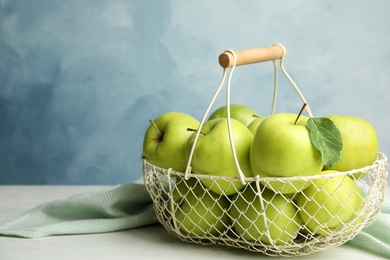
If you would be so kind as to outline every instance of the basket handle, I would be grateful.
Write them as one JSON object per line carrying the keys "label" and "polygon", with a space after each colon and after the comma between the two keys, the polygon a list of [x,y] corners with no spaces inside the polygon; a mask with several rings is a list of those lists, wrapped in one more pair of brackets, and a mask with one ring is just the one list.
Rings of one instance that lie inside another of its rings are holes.
{"label": "basket handle", "polygon": [[[236,57],[236,66],[249,64],[261,62],[274,60],[283,58],[287,53],[287,49],[279,44],[275,44],[275,45],[267,47],[257,48],[252,49],[242,50],[235,51]],[[220,55],[218,59],[219,63],[223,68],[232,67],[234,63],[234,57],[232,53],[227,50]]]}

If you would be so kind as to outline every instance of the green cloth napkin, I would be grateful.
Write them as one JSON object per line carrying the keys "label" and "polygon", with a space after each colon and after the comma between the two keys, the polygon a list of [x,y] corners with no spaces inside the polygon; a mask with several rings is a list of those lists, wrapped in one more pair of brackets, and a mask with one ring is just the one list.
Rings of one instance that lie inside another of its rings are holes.
{"label": "green cloth napkin", "polygon": [[36,238],[53,235],[77,234],[98,233],[115,231],[134,228],[157,223],[151,198],[144,185],[139,183],[126,183],[121,185],[100,190],[75,195],[63,200],[57,200],[52,202],[41,204],[15,219],[0,225],[0,235],[13,236],[28,238]]}
{"label": "green cloth napkin", "polygon": [[[140,227],[158,222],[155,216],[152,201],[144,185],[140,183],[126,183],[112,188],[112,187],[98,191],[78,194],[63,200],[59,200],[39,205],[27,212],[23,215],[15,219],[0,225],[0,235],[21,237],[28,238],[35,238],[53,235],[78,234],[110,232]],[[385,205],[373,224],[365,228],[353,239],[348,242],[349,244],[366,251],[389,258],[390,258],[390,200],[386,198]]]}
{"label": "green cloth napkin", "polygon": [[379,255],[383,256],[390,259],[390,197],[386,197],[385,203],[380,214],[379,214],[372,225],[366,227],[351,240],[346,243],[348,243],[363,250]]}

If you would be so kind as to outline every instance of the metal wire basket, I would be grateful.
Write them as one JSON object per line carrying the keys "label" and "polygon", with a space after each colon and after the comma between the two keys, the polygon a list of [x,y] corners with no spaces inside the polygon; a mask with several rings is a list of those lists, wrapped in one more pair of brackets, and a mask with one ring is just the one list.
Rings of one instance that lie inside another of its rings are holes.
{"label": "metal wire basket", "polygon": [[[277,219],[262,219],[266,216],[262,213],[269,207],[269,199],[262,195],[266,189],[261,183],[283,182],[287,184],[303,178],[245,178],[246,186],[234,196],[217,195],[202,185],[201,180],[205,178],[210,179],[216,182],[223,180],[233,182],[239,182],[239,178],[228,178],[190,174],[189,179],[185,180],[185,174],[168,169],[163,169],[150,164],[144,159],[143,166],[145,184],[153,200],[156,214],[159,221],[169,232],[174,234],[184,241],[202,244],[216,244],[245,249],[250,251],[259,252],[272,256],[289,256],[304,255],[341,245],[354,237],[365,227],[371,224],[380,212],[385,198],[387,183],[387,157],[383,154],[379,154],[373,165],[352,171],[325,175],[317,175],[304,178],[308,183],[320,179],[325,179],[329,182],[336,181],[342,184],[347,177],[351,176],[356,186],[361,192],[362,204],[347,223],[340,220],[340,224],[325,235],[311,231],[303,224],[294,218],[300,209],[297,204],[296,196],[277,194],[281,201],[282,207],[290,206],[296,208],[296,212],[287,216],[280,212],[279,216],[284,223],[284,227],[293,226],[296,233],[287,233],[287,238],[280,238],[285,230],[281,229],[279,237],[269,238],[269,233]],[[256,217],[245,222],[264,222],[264,227],[261,231],[257,226],[249,224],[242,229],[253,229],[252,233],[258,236],[245,235],[245,231],[237,232],[238,218],[231,216],[237,200],[243,201],[242,193],[248,192],[254,194],[252,200],[244,203],[247,208],[253,207],[257,213]],[[348,207],[348,200],[340,203],[340,208]],[[364,174],[365,178],[355,179],[356,174]],[[184,222],[190,223],[191,229],[186,229]],[[337,189],[327,195],[332,198]],[[354,193],[351,189],[350,194],[346,194],[346,198]],[[338,213],[331,218],[339,218]],[[282,240],[286,243],[277,243]],[[186,205],[187,209],[181,209]]]}
{"label": "metal wire basket", "polygon": [[[381,210],[386,194],[388,167],[387,157],[382,153],[378,153],[376,161],[370,166],[345,172],[334,172],[303,177],[263,178],[259,176],[249,178],[244,176],[237,161],[238,178],[195,174],[191,172],[191,153],[185,172],[177,172],[171,169],[163,169],[151,164],[145,158],[143,162],[144,183],[152,198],[157,218],[167,231],[175,235],[184,241],[207,245],[214,244],[240,248],[273,256],[290,256],[305,255],[340,245],[350,240],[364,228],[372,223]],[[224,68],[232,66],[231,74],[234,66],[284,57],[286,50],[282,45],[276,45],[271,48],[256,50],[261,53],[261,60],[253,59],[253,55],[240,54],[239,59],[235,52],[229,51],[230,57],[220,56],[220,63]],[[228,185],[236,189],[231,195],[223,193],[217,194],[208,187]],[[297,187],[296,192],[285,194],[277,190],[269,191],[274,185],[278,187],[288,186]],[[220,85],[204,115],[200,124],[200,129],[225,79],[225,73]],[[281,68],[305,103],[304,99],[298,88],[285,71],[281,62]],[[305,189],[300,189],[295,183],[305,183]],[[227,108],[229,105],[229,86],[227,97]],[[231,142],[233,156],[235,153],[233,142]],[[307,112],[311,115],[310,109],[307,105]],[[328,202],[334,206],[327,206]],[[208,185],[203,185],[206,180]]]}

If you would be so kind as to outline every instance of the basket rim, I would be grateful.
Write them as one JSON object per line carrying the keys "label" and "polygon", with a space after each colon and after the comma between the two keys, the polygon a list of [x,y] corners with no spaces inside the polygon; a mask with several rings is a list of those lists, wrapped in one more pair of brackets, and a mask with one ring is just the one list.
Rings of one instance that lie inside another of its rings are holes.
{"label": "basket rim", "polygon": [[[351,176],[357,173],[366,172],[378,169],[385,168],[388,166],[387,160],[387,156],[382,152],[378,152],[377,159],[370,165],[360,168],[347,171],[339,171],[332,173],[322,174],[318,174],[303,176],[281,177],[262,177],[258,175],[251,177],[245,177],[244,180],[247,183],[257,181],[262,181],[266,182],[273,181],[286,181],[284,182],[293,181],[303,181],[319,179],[324,178],[331,178],[339,176],[343,176],[347,175]],[[200,179],[210,179],[232,181],[241,181],[241,178],[237,177],[231,177],[203,174],[187,173],[176,171],[171,168],[166,169],[166,168],[159,167],[149,162],[144,157],[143,162],[143,168],[150,167],[154,169],[154,170],[162,172],[167,175],[175,175],[183,177],[187,179],[193,177]]]}

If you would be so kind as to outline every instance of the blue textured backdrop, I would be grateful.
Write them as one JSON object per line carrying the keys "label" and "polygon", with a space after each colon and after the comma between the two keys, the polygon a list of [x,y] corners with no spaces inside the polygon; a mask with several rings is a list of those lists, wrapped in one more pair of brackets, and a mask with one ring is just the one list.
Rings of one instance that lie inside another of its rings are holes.
{"label": "blue textured backdrop", "polygon": [[[149,120],[166,111],[181,111],[200,118],[219,82],[222,71],[217,61],[218,55],[226,49],[245,49],[281,43],[289,49],[285,66],[302,90],[316,116],[337,113],[363,117],[374,125],[379,135],[381,151],[390,154],[390,138],[388,133],[390,100],[389,90],[390,40],[390,0],[365,1],[308,1],[263,1],[259,0],[245,1],[218,0],[160,1],[144,0],[122,1],[70,1],[48,0],[23,1],[1,0],[0,8],[0,184],[116,184],[137,179],[141,176],[141,156],[143,135]],[[233,77],[232,102],[248,104],[262,114],[270,113],[273,73],[271,62],[239,67]],[[302,104],[287,83],[281,79],[277,111],[297,112]]]}

